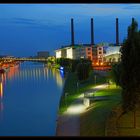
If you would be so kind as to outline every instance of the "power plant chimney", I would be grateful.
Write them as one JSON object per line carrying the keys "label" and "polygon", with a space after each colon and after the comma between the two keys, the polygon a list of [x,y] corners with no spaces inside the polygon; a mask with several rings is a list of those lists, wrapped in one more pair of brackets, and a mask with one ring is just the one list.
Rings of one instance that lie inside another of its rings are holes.
{"label": "power plant chimney", "polygon": [[132,23],[134,23],[134,18],[132,18]]}
{"label": "power plant chimney", "polygon": [[94,27],[93,22],[93,18],[91,18],[91,45],[94,45]]}
{"label": "power plant chimney", "polygon": [[118,18],[116,18],[116,45],[119,45],[119,35],[118,22]]}
{"label": "power plant chimney", "polygon": [[74,29],[73,18],[71,18],[71,44],[73,47],[74,43]]}

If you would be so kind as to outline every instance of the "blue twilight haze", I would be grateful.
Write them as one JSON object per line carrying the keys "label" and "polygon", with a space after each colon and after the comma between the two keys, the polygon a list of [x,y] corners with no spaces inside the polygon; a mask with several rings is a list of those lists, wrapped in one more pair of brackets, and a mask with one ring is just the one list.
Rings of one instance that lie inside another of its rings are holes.
{"label": "blue twilight haze", "polygon": [[115,27],[115,18],[118,17],[119,19],[119,41],[122,42],[127,35],[127,29],[130,24],[133,16],[139,24],[140,22],[140,4],[0,4],[0,55],[12,55],[21,57],[22,56],[33,56],[37,55],[37,51],[49,51],[54,56],[54,50],[62,46],[63,45],[67,45],[71,43],[70,24],[70,19],[74,18],[75,39],[75,43],[90,43],[90,18],[94,18],[94,29],[95,43],[106,42],[115,43],[115,34],[116,36]]}

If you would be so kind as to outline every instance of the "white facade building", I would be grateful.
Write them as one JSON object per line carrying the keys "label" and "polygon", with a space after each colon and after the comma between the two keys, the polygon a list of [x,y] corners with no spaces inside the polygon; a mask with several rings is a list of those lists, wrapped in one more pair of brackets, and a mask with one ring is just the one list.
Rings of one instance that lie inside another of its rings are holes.
{"label": "white facade building", "polygon": [[104,46],[104,52],[105,50],[104,55],[104,61],[107,62],[117,62],[121,61],[121,55],[120,50],[121,46]]}
{"label": "white facade building", "polygon": [[55,52],[56,54],[56,58],[61,58],[61,48],[60,50],[56,50]]}
{"label": "white facade building", "polygon": [[67,47],[69,48],[66,48],[66,58],[73,59],[75,59],[76,58],[75,53],[75,49],[71,47]]}
{"label": "white facade building", "polygon": [[106,47],[105,51],[104,56],[106,56],[114,54],[120,54],[120,50],[121,46],[106,46]]}

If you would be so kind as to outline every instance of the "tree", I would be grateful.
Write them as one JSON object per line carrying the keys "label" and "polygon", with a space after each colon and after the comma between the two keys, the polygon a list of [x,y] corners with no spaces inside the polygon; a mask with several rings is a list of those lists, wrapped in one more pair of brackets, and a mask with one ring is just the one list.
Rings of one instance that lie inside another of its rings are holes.
{"label": "tree", "polygon": [[83,81],[81,80],[85,80],[89,77],[90,73],[92,66],[91,68],[91,63],[89,62],[82,61],[82,62],[77,64],[76,72],[77,74],[78,80]]}
{"label": "tree", "polygon": [[122,66],[121,83],[122,90],[123,104],[123,108],[125,111],[134,110],[140,103],[140,31],[138,31],[138,26],[137,22],[133,19],[131,24],[128,28],[128,33],[126,41],[125,39],[121,50],[122,56],[121,54]]}
{"label": "tree", "polygon": [[112,65],[112,68],[109,74],[109,79],[110,79],[114,82],[115,82],[117,86],[119,85],[120,87],[121,83],[120,82],[121,70],[122,72],[121,67],[121,63],[116,63]]}

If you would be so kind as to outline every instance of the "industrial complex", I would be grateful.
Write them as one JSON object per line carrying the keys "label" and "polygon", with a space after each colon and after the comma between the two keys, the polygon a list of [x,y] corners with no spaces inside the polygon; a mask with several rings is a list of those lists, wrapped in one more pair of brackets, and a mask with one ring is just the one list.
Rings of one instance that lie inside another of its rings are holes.
{"label": "industrial complex", "polygon": [[74,21],[72,17],[71,22],[71,45],[63,46],[55,51],[56,58],[64,58],[75,59],[79,59],[83,58],[90,59],[93,67],[106,66],[111,65],[111,63],[119,62],[120,60],[120,50],[121,46],[119,43],[119,31],[118,22],[118,18],[116,18],[116,43],[114,44],[105,43],[95,44],[94,41],[94,25],[93,18],[91,18],[91,43],[89,44],[75,44],[74,37]]}

